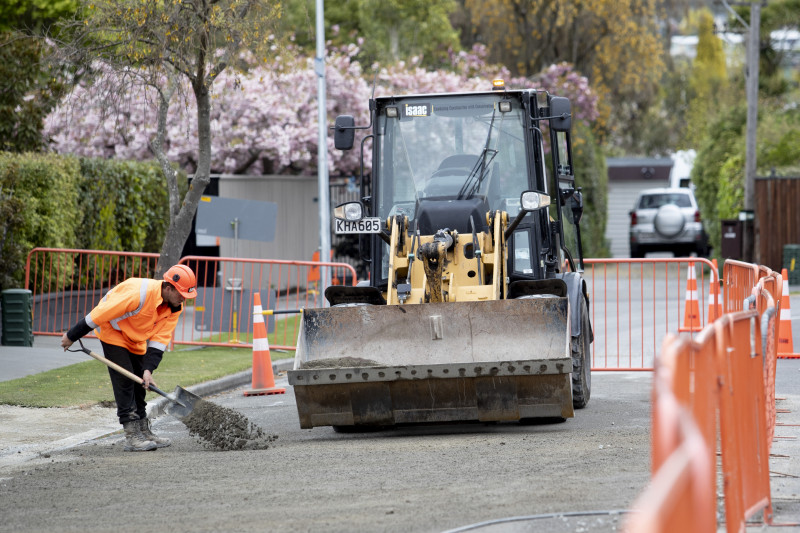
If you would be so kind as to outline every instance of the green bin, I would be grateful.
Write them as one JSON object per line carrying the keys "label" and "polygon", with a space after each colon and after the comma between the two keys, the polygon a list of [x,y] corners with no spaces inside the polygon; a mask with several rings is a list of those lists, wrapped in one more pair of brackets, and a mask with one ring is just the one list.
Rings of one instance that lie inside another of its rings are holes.
{"label": "green bin", "polygon": [[786,244],[783,249],[783,268],[788,270],[789,285],[794,288],[800,288],[800,244]]}
{"label": "green bin", "polygon": [[0,343],[5,346],[33,346],[32,319],[32,291],[24,289],[10,289],[2,292],[2,334],[0,338]]}

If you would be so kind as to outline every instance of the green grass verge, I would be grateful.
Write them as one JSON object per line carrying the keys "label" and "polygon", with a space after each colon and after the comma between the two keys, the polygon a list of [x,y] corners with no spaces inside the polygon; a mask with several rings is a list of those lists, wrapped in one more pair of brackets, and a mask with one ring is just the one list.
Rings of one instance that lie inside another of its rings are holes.
{"label": "green grass verge", "polygon": [[[268,332],[268,338],[271,346],[277,345],[286,346],[294,346],[296,342],[300,326],[300,316],[294,316],[288,318],[275,320],[274,332]],[[249,332],[224,332],[204,336],[199,339],[200,342],[229,343],[252,343],[253,334]]]}
{"label": "green grass verge", "polygon": [[[91,360],[25,377],[0,383],[0,404],[16,405],[28,407],[57,407],[103,405],[112,405],[113,395],[107,367],[100,362]],[[249,369],[252,365],[252,350],[248,348],[206,347],[191,349],[179,346],[174,351],[165,353],[161,363],[154,375],[158,387],[169,393],[178,385],[186,387]],[[294,357],[293,352],[279,352],[271,350],[270,355],[272,360]],[[156,393],[148,392],[147,401],[153,401],[159,397]]]}

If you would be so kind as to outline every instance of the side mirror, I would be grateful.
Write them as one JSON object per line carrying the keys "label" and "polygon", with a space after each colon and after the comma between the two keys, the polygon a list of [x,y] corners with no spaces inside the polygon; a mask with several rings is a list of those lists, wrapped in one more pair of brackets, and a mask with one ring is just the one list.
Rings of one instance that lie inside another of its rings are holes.
{"label": "side mirror", "polygon": [[550,118],[550,124],[554,131],[569,131],[571,128],[571,104],[569,99],[565,97],[560,97],[554,96],[550,98],[550,116],[559,118]]}
{"label": "side mirror", "polygon": [[341,150],[348,150],[352,149],[354,143],[355,125],[354,117],[349,115],[341,115],[336,117],[334,128],[334,140],[335,148]]}

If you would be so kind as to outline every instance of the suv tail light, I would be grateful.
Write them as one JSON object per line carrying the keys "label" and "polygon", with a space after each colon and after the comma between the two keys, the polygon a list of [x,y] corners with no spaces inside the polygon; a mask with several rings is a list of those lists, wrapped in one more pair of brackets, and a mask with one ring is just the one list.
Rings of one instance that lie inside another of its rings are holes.
{"label": "suv tail light", "polygon": [[636,225],[637,223],[637,215],[635,211],[631,211],[630,214],[630,221],[631,225]]}
{"label": "suv tail light", "polygon": [[699,210],[696,210],[694,216],[694,222],[698,222],[697,223],[701,222],[701,216]]}

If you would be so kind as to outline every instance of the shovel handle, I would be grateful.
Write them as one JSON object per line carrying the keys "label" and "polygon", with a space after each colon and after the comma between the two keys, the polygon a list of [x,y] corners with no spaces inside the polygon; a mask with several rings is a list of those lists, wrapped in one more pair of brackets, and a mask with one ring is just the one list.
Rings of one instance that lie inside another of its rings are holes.
{"label": "shovel handle", "polygon": [[[110,368],[139,384],[143,384],[144,383],[143,379],[137,376],[131,372],[119,365],[98,354],[97,354],[86,348],[83,348],[83,351],[95,359],[101,362]],[[150,384],[149,389],[167,398],[171,398],[166,393],[154,385]]]}

